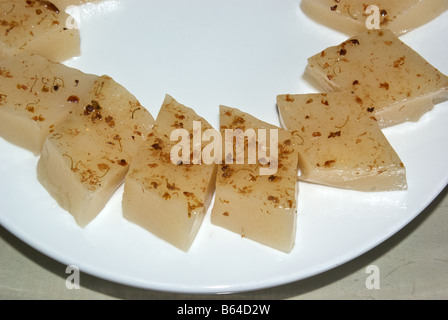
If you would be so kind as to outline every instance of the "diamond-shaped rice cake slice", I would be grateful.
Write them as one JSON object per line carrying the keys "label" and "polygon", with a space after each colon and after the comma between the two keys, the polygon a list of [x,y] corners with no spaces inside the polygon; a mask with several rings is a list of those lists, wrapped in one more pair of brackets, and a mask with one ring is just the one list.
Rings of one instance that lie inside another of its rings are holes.
{"label": "diamond-shaped rice cake slice", "polygon": [[372,12],[366,10],[370,5],[374,5],[378,7],[379,19],[379,27],[389,29],[397,35],[401,35],[429,22],[437,17],[448,9],[448,2],[445,0],[402,0],[398,1],[382,0],[371,0],[367,1],[353,0],[301,0],[301,6],[304,12],[310,17],[316,21],[327,26],[352,36],[364,31],[367,27],[366,23],[367,19],[371,19]]}
{"label": "diamond-shaped rice cake slice", "polygon": [[443,74],[430,64],[416,52],[400,40],[388,30],[372,30],[353,37],[337,46],[328,48],[308,59],[308,65],[306,71],[325,91],[338,91],[347,90],[355,92],[362,98],[370,98],[374,103],[374,114],[382,128],[408,121],[417,121],[424,114],[433,108],[435,104],[448,99],[448,77]]}
{"label": "diamond-shaped rice cake slice", "polygon": [[45,138],[56,129],[61,122],[68,116],[70,112],[77,104],[82,96],[86,94],[98,76],[87,74],[59,63],[54,63],[40,56],[31,54],[25,54],[0,60],[0,136],[12,143],[31,151],[35,154],[40,154]]}
{"label": "diamond-shaped rice cake slice", "polygon": [[[184,251],[189,250],[195,238],[210,204],[214,193],[216,166],[215,161],[193,164],[193,135],[201,139],[203,131],[214,132],[219,139],[219,132],[213,128],[205,119],[196,114],[194,110],[179,103],[172,96],[167,95],[159,112],[153,134],[149,140],[142,146],[132,164],[129,173],[126,178],[123,199],[123,216],[159,238]],[[186,138],[191,138],[189,142],[190,152],[185,151],[190,161],[172,163],[170,154],[173,148],[179,141],[171,141],[171,133],[177,129],[185,129]],[[193,127],[194,120],[200,123],[200,127]],[[198,150],[203,146],[199,145]]]}
{"label": "diamond-shaped rice cake slice", "polygon": [[406,169],[399,157],[378,126],[376,120],[369,113],[359,106],[359,97],[349,92],[336,92],[325,94],[278,95],[277,100],[282,126],[294,131],[301,136],[301,145],[299,151],[300,180],[324,185],[361,191],[382,191],[403,190],[407,189],[406,174]]}
{"label": "diamond-shaped rice cake slice", "polygon": [[[296,233],[298,186],[297,182],[298,162],[298,147],[296,137],[290,132],[262,121],[246,113],[234,108],[220,106],[220,122],[223,141],[226,141],[226,130],[240,130],[248,135],[253,129],[257,135],[257,148],[263,145],[267,149],[265,154],[258,153],[257,161],[250,160],[248,144],[253,143],[255,135],[247,139],[243,164],[237,164],[237,150],[223,150],[223,163],[219,165],[217,175],[215,199],[210,221],[214,224],[269,247],[285,252],[290,252],[294,246]],[[261,172],[260,168],[268,169],[265,159],[271,162],[275,162],[275,149],[277,149],[277,165],[271,168],[272,172],[268,174]],[[270,129],[278,133],[278,143],[274,146],[270,144]],[[266,129],[266,143],[261,142],[259,129]]]}
{"label": "diamond-shaped rice cake slice", "polygon": [[65,12],[50,1],[36,0],[0,0],[0,11],[2,15],[0,26],[0,57],[7,57],[24,53],[34,53],[45,57],[52,61],[61,62],[76,56],[80,55],[80,39],[79,30],[74,28],[67,28],[67,21],[72,18]]}
{"label": "diamond-shaped rice cake slice", "polygon": [[83,227],[92,221],[103,208],[117,188],[122,184],[138,148],[151,132],[154,120],[150,113],[139,103],[137,99],[124,88],[109,77],[103,75],[80,101],[75,111],[46,139],[38,165],[37,172],[39,181],[57,201],[61,207],[70,212],[74,217],[79,226]]}

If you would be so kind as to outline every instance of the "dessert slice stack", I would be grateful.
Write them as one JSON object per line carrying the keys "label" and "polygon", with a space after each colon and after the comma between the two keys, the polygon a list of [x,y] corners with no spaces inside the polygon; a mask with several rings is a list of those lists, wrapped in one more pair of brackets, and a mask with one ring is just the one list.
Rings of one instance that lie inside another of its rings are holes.
{"label": "dessert slice stack", "polygon": [[[398,1],[382,0],[371,0],[367,1],[351,0],[302,0],[301,3],[302,10],[313,19],[336,30],[352,35],[362,32],[372,21],[372,19],[376,19],[377,27],[391,29],[396,35],[400,35],[410,31],[434,19],[448,9],[448,2],[444,0],[402,0]],[[375,10],[370,6],[376,6]]]}
{"label": "dessert slice stack", "polygon": [[[298,143],[295,135],[289,131],[273,126],[237,109],[220,106],[220,123],[223,140],[233,146],[224,150],[222,163],[218,167],[215,199],[210,221],[216,225],[238,234],[243,237],[284,252],[290,252],[294,246],[296,233],[298,188],[297,179],[298,153]],[[245,150],[243,155],[237,144],[238,139]],[[254,150],[258,157],[251,158]]]}
{"label": "dessert slice stack", "polygon": [[34,54],[24,54],[0,60],[0,134],[5,140],[31,151],[36,155],[40,154],[44,142],[47,136],[52,133],[77,106],[80,102],[81,97],[85,95],[99,76],[87,74],[59,63],[52,62],[45,58]]}
{"label": "dessert slice stack", "polygon": [[67,60],[80,54],[80,37],[79,30],[75,28],[67,28],[67,21],[73,18],[50,1],[38,0],[0,0],[0,11],[2,15],[0,26],[0,57],[8,57],[24,53],[33,53],[38,54],[52,61],[59,62]]}
{"label": "dessert slice stack", "polygon": [[61,207],[70,212],[82,228],[92,221],[103,208],[112,195],[123,182],[132,161],[141,143],[146,140],[152,129],[154,121],[151,115],[138,101],[134,96],[108,76],[102,76],[97,79],[87,94],[80,98],[76,108],[63,123],[50,134],[44,144],[37,168],[37,173],[39,181],[57,201]]}
{"label": "dessert slice stack", "polygon": [[338,46],[330,47],[309,58],[306,73],[325,91],[353,91],[362,99],[370,99],[373,103],[368,105],[369,111],[375,117],[382,128],[402,123],[408,121],[417,121],[424,114],[433,108],[435,104],[448,99],[448,77],[443,74],[430,64],[416,52],[395,36],[389,29],[367,31],[349,39]]}
{"label": "dessert slice stack", "polygon": [[350,92],[335,92],[333,93],[289,95],[279,95],[277,101],[282,125],[300,135],[301,139],[301,145],[299,153],[300,180],[330,186],[361,191],[386,191],[405,190],[407,186],[405,166],[378,126],[376,119],[364,110],[370,107],[372,102],[368,100],[361,100],[357,95]]}
{"label": "dessert slice stack", "polygon": [[[129,173],[126,178],[122,204],[124,218],[144,228],[159,238],[184,251],[189,250],[201,225],[213,197],[215,186],[216,165],[214,160],[206,162],[201,160],[203,132],[208,132],[215,136],[219,137],[219,133],[203,118],[196,114],[194,110],[179,103],[167,94],[159,113],[153,131],[148,141],[143,144],[132,164]],[[185,148],[175,154],[176,158],[170,155],[176,150],[176,145],[183,142]],[[172,133],[177,131],[184,134],[178,135],[171,141]],[[183,161],[177,157],[181,152]]]}

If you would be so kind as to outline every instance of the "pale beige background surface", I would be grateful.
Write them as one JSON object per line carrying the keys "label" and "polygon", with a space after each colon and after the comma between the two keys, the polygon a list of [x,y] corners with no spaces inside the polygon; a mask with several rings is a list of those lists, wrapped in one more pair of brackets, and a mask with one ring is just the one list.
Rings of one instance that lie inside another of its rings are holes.
{"label": "pale beige background surface", "polygon": [[[390,239],[366,254],[335,269],[311,278],[278,287],[252,292],[233,294],[224,296],[206,295],[188,295],[149,291],[113,283],[81,273],[79,290],[68,290],[65,284],[67,276],[65,266],[36,251],[13,236],[5,229],[0,227],[0,299],[118,299],[254,299],[258,300],[271,299],[392,299],[448,299],[448,187],[435,199],[435,201],[411,223]],[[366,281],[369,276],[365,269],[370,265],[376,265],[379,269],[379,290],[370,290],[366,288]]]}

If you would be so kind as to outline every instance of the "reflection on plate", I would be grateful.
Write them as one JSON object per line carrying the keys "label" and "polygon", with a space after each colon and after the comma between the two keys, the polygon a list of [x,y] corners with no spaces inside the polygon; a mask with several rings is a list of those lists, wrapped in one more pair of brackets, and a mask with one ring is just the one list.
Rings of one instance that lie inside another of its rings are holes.
{"label": "reflection on plate", "polygon": [[[37,181],[35,171],[37,160],[33,155],[0,139],[0,183],[1,224],[25,242],[47,255],[67,265],[75,264],[84,272],[115,282],[155,290],[195,293],[216,293],[246,291],[279,285],[306,278],[338,266],[364,253],[388,238],[414,219],[442,190],[448,183],[447,157],[448,105],[445,101],[415,123],[408,123],[383,130],[407,167],[409,190],[402,192],[378,193],[363,193],[300,183],[298,227],[296,245],[290,254],[278,252],[211,225],[208,214],[190,251],[185,254],[121,218],[121,202],[122,188],[118,190],[102,213],[85,229],[78,228],[69,214],[61,209]],[[302,77],[307,58],[327,47],[344,41],[347,37],[315,23],[302,14],[297,1],[254,0],[240,1],[168,1],[112,0],[109,7],[84,6],[80,9],[82,46],[82,55],[65,63],[89,73],[107,74],[129,89],[155,117],[166,93],[193,109],[218,128],[218,106],[222,104],[238,108],[273,124],[279,125],[275,102],[275,95],[285,93],[307,93],[316,91]],[[448,27],[448,18],[447,14],[406,35],[402,39],[442,72],[448,74],[446,59],[448,43],[440,41]]]}

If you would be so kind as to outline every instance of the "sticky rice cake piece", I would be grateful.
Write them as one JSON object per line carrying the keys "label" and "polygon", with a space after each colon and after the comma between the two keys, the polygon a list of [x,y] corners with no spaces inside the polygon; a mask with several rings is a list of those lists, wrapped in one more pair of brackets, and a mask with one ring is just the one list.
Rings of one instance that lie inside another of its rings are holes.
{"label": "sticky rice cake piece", "polygon": [[[239,164],[233,159],[238,160],[237,150],[223,151],[223,163],[219,165],[217,174],[215,200],[211,215],[211,222],[216,225],[238,234],[243,237],[284,252],[289,252],[294,248],[296,233],[298,186],[297,174],[298,170],[298,151],[297,139],[291,132],[262,121],[246,113],[234,108],[220,106],[220,122],[223,141],[226,141],[225,131],[241,129],[245,133],[249,133],[252,128],[257,134],[257,148],[266,148],[266,155],[258,153],[259,161],[250,160],[248,151],[245,152],[243,164]],[[278,159],[277,165],[272,167],[269,174],[260,171],[261,167],[268,169],[267,164],[263,159],[267,154],[271,163]],[[278,144],[273,148],[270,142],[270,130],[278,131]],[[266,129],[266,144],[261,140],[258,129]],[[253,140],[253,136],[246,139],[246,149]],[[274,148],[279,148],[276,157]]]}
{"label": "sticky rice cake piece", "polygon": [[366,20],[372,14],[371,11],[366,13],[368,6],[375,5],[379,8],[379,27],[389,29],[397,35],[401,35],[421,26],[436,18],[448,9],[448,2],[445,0],[403,0],[399,1],[381,0],[372,0],[364,2],[357,0],[301,0],[301,9],[310,17],[319,23],[352,36],[364,31],[366,28]]}
{"label": "sticky rice cake piece", "polygon": [[46,139],[37,168],[37,175],[40,182],[56,200],[62,208],[70,212],[74,217],[79,226],[84,227],[98,215],[117,188],[122,184],[138,148],[151,132],[154,120],[150,113],[142,106],[134,96],[110,77],[101,76],[89,91],[80,101],[75,111]]}
{"label": "sticky rice cake piece", "polygon": [[[133,162],[126,178],[123,197],[123,214],[124,218],[150,232],[157,237],[183,251],[189,251],[210,205],[214,193],[216,166],[215,161],[198,164],[193,164],[192,158],[193,146],[193,138],[190,142],[190,152],[187,153],[189,161],[173,163],[170,155],[171,151],[178,141],[170,141],[172,131],[178,129],[185,129],[188,137],[195,135],[201,137],[203,132],[209,130],[219,137],[219,131],[215,130],[205,119],[196,114],[194,110],[179,103],[172,96],[167,95],[159,112],[153,134],[148,142],[144,143]],[[193,121],[201,122],[200,128],[193,128]]]}
{"label": "sticky rice cake piece", "polygon": [[50,1],[34,0],[30,1],[22,0],[0,0],[0,11],[3,12],[2,21],[0,25],[0,57],[7,57],[25,53],[33,53],[41,55],[54,62],[61,62],[67,60],[80,54],[80,39],[79,30],[75,29],[66,28],[66,23],[71,17],[61,9],[56,6]]}
{"label": "sticky rice cake piece", "polygon": [[382,128],[402,123],[408,121],[418,121],[422,115],[431,110],[438,103],[448,99],[448,77],[443,74],[430,64],[416,52],[400,40],[388,30],[372,30],[353,37],[337,46],[328,48],[308,59],[306,73],[325,91],[338,91],[347,90],[355,92],[359,96],[369,98],[374,102],[374,115]]}
{"label": "sticky rice cake piece", "polygon": [[399,157],[378,126],[376,120],[360,106],[359,97],[349,92],[336,92],[325,94],[278,95],[277,100],[282,126],[298,132],[302,137],[302,141],[299,151],[299,158],[300,180],[313,183],[347,189],[362,191],[390,191],[407,190],[406,169]]}
{"label": "sticky rice cake piece", "polygon": [[40,56],[31,54],[25,54],[0,60],[0,136],[12,143],[31,151],[36,155],[40,154],[45,138],[55,130],[77,104],[82,96],[86,94],[98,76],[87,74],[59,63],[54,63]]}

